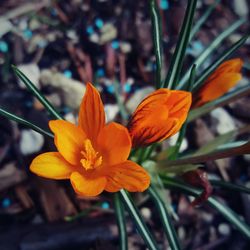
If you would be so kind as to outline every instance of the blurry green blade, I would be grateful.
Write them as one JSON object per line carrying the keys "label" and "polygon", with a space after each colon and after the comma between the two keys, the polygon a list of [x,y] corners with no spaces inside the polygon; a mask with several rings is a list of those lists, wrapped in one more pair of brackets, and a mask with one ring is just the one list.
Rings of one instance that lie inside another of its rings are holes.
{"label": "blurry green blade", "polygon": [[209,181],[213,186],[218,187],[224,189],[231,190],[229,191],[241,192],[245,193],[250,194],[250,188],[248,188],[244,186],[230,183],[231,182],[227,182],[218,180],[209,180]]}
{"label": "blurry green blade", "polygon": [[222,0],[217,0],[207,8],[205,12],[196,22],[194,26],[191,31],[190,38],[191,41],[192,39],[197,32],[198,32],[200,28],[206,21],[212,12],[221,1]]}
{"label": "blurry green blade", "polygon": [[197,90],[201,87],[206,78],[210,76],[222,62],[232,54],[240,47],[245,43],[249,36],[250,35],[247,35],[245,36],[235,43],[228,49],[210,65],[207,69],[202,72],[198,78],[199,79],[195,82],[193,91],[195,92]]}
{"label": "blurry green blade", "polygon": [[191,164],[185,164],[187,165],[170,166],[168,166],[163,169],[163,168],[160,170],[158,171],[162,174],[167,174],[180,175],[185,173],[189,171],[196,170],[196,169],[204,166],[205,165],[199,164],[195,164],[197,165]]}
{"label": "blurry green blade", "polygon": [[[225,39],[238,28],[245,22],[245,19],[242,19],[238,20],[229,27],[223,32],[219,35],[217,37],[199,56],[193,63],[197,65],[197,68],[199,68],[201,64],[205,62],[205,61],[221,44],[224,39]],[[177,87],[178,89],[182,89],[187,81],[191,70],[191,67],[185,74],[181,80]]]}
{"label": "blurry green blade", "polygon": [[129,193],[127,193],[124,189],[120,190],[120,194],[122,198],[126,205],[128,211],[134,222],[136,226],[138,231],[143,239],[148,248],[152,250],[157,250],[159,249],[157,245],[156,241],[143,220],[136,206],[135,206]]}
{"label": "blurry green blade", "polygon": [[17,76],[26,86],[38,100],[42,103],[49,113],[57,119],[63,119],[62,117],[55,109],[51,104],[37,88],[20,70],[15,66],[13,64],[12,67],[14,71]]}
{"label": "blurry green blade", "polygon": [[188,117],[187,122],[190,122],[199,117],[206,114],[216,108],[224,106],[242,97],[246,96],[250,94],[250,84],[248,85],[243,87],[239,87],[223,96],[200,107],[192,110],[189,113]]}
{"label": "blurry green blade", "polygon": [[179,79],[186,51],[187,46],[189,41],[190,34],[193,22],[193,19],[195,12],[197,1],[198,0],[189,0],[187,6],[185,16],[182,25],[179,37],[178,36],[178,41],[176,46],[175,51],[171,60],[168,72],[165,80],[163,86],[170,89],[174,89]]}
{"label": "blurry green blade", "polygon": [[170,215],[169,215],[164,203],[159,195],[155,189],[151,186],[152,187],[149,187],[148,191],[150,195],[157,207],[157,209],[161,218],[161,221],[170,246],[172,250],[179,250],[181,249],[179,241],[174,227],[171,220]]}
{"label": "blurry green blade", "polygon": [[128,243],[127,234],[125,217],[123,204],[122,204],[120,196],[120,195],[118,192],[114,194],[114,205],[116,217],[118,227],[120,242],[120,250],[128,250]]}
{"label": "blurry green blade", "polygon": [[241,134],[245,133],[250,132],[250,125],[248,125],[243,127],[218,136],[214,139],[211,141],[207,143],[192,154],[192,156],[200,155],[209,153],[214,151],[220,147],[221,145],[225,145],[232,141],[238,136]]}
{"label": "blurry green blade", "polygon": [[53,134],[50,134],[52,133],[46,131],[32,123],[24,119],[9,112],[5,110],[0,108],[0,115],[4,116],[5,117],[18,123],[22,124],[35,131],[43,135],[48,136],[52,138],[53,138]]}
{"label": "blurry green blade", "polygon": [[209,153],[195,156],[191,156],[180,158],[176,160],[164,160],[158,161],[157,166],[158,168],[163,169],[167,167],[168,166],[173,166],[189,164],[194,164],[201,163],[214,160],[231,157],[244,154],[249,154],[250,152],[250,142],[245,142],[244,145],[241,141],[239,145],[234,146],[237,142],[234,142],[234,145],[231,146],[233,147],[223,149],[219,149]]}
{"label": "blurry green blade", "polygon": [[[220,213],[233,225],[243,234],[248,238],[250,239],[250,229],[248,225],[233,211],[228,207],[225,204],[221,203],[214,198],[213,197],[209,197],[207,203],[210,205]],[[164,184],[166,188],[170,188],[174,190],[178,190],[185,193],[189,195],[192,195],[196,197],[200,195],[201,194],[201,190],[194,188],[179,180],[175,178],[165,177],[167,176],[162,176],[162,179]]]}
{"label": "blurry green blade", "polygon": [[153,36],[154,52],[156,59],[156,88],[160,88],[161,86],[161,77],[162,57],[162,33],[161,20],[158,7],[156,0],[150,0],[150,9],[152,25]]}

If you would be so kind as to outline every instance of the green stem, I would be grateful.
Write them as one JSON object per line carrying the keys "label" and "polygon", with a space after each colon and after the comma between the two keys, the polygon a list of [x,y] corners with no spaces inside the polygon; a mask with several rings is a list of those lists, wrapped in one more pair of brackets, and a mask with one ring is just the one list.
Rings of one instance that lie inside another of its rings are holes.
{"label": "green stem", "polygon": [[37,132],[43,135],[53,138],[53,134],[50,134],[52,133],[46,131],[32,123],[20,117],[15,115],[0,108],[0,115],[1,115],[9,119],[24,125]]}
{"label": "green stem", "polygon": [[154,48],[154,52],[156,59],[156,88],[160,88],[161,86],[161,77],[162,57],[162,43],[161,45],[162,34],[161,19],[159,13],[159,11],[156,0],[150,0],[150,10],[152,23],[153,39]]}
{"label": "green stem", "polygon": [[124,208],[122,203],[121,202],[120,195],[119,193],[115,193],[114,196],[114,205],[116,216],[119,233],[120,241],[120,250],[127,250],[128,248],[128,243],[126,227],[125,217],[124,212]]}
{"label": "green stem", "polygon": [[187,46],[189,42],[189,39],[193,21],[195,11],[197,2],[197,0],[189,0],[187,6],[185,15],[181,29],[179,37],[174,54],[171,60],[167,76],[166,77],[163,87],[166,87],[170,89],[175,89],[176,86],[179,80],[182,67],[184,60],[185,55]]}
{"label": "green stem", "polygon": [[169,244],[172,250],[180,250],[181,248],[175,229],[171,221],[171,219],[166,208],[164,203],[159,195],[155,189],[151,186],[152,187],[149,187],[148,191],[151,197],[154,201],[157,207],[159,214],[161,218],[161,221],[163,225],[164,231],[166,235],[169,242]]}
{"label": "green stem", "polygon": [[40,92],[37,88],[15,65],[12,65],[12,67],[15,73],[19,79],[23,81],[23,82],[26,86],[32,93],[33,95],[37,97],[40,102],[41,102],[51,115],[58,119],[62,120],[63,118],[55,109],[52,105]]}
{"label": "green stem", "polygon": [[[213,197],[209,197],[207,203],[214,208],[219,212],[231,223],[243,234],[249,239],[250,239],[250,229],[248,225],[243,221],[241,220],[237,214],[224,204],[221,203],[214,198]],[[161,176],[164,184],[167,188],[170,188],[175,190],[179,190],[189,195],[191,195],[197,197],[201,194],[202,191],[198,189],[192,187],[188,185],[183,182],[176,179],[177,178],[172,178],[165,176]]]}
{"label": "green stem", "polygon": [[125,203],[129,213],[136,225],[137,229],[144,240],[144,241],[149,249],[152,250],[157,250],[159,249],[157,245],[156,241],[153,236],[150,232],[145,223],[141,217],[137,208],[134,204],[130,196],[126,191],[122,189],[120,192],[121,196]]}

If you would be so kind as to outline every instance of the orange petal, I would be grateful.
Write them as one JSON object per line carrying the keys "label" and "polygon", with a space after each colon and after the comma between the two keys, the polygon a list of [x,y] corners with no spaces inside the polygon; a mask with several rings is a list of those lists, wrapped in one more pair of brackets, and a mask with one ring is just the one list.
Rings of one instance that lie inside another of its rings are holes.
{"label": "orange petal", "polygon": [[86,138],[86,136],[82,129],[71,123],[66,121],[60,120],[54,120],[49,122],[49,125],[55,136],[54,142],[58,150],[65,159],[66,160],[73,165],[78,165],[80,161],[81,157],[81,151],[83,150],[84,146],[84,141]]}
{"label": "orange petal", "polygon": [[43,177],[53,179],[69,179],[72,172],[77,170],[76,169],[76,168],[68,163],[58,152],[47,152],[49,153],[45,153],[38,156],[34,159],[33,160],[30,166],[30,170],[37,175]]}
{"label": "orange petal", "polygon": [[131,120],[129,121],[128,128],[132,139],[133,147],[145,146],[154,143],[154,142],[161,141],[171,136],[177,132],[181,127],[185,121],[191,104],[191,93],[184,91],[174,91],[167,89],[160,89],[155,91],[145,99],[141,103],[136,110],[132,116]]}
{"label": "orange petal", "polygon": [[106,165],[113,165],[126,161],[130,153],[131,147],[131,139],[129,134],[127,128],[117,123],[113,122],[105,126],[101,131],[98,137],[97,144],[98,144],[97,149],[103,157],[103,164]]}
{"label": "orange petal", "polygon": [[221,64],[208,78],[204,84],[197,92],[193,94],[193,101],[192,106],[193,108],[198,107],[208,102],[216,99],[223,95],[236,85],[238,81],[242,78],[242,76],[240,72],[243,65],[243,61],[239,58],[234,59],[228,60]]}
{"label": "orange petal", "polygon": [[99,93],[93,85],[89,83],[87,83],[86,87],[86,91],[80,107],[79,116],[79,126],[83,129],[87,136],[90,140],[95,142],[100,131],[103,128],[105,124],[105,116],[103,104]]}
{"label": "orange petal", "polygon": [[107,169],[107,183],[105,189],[106,191],[111,192],[116,192],[120,190],[121,189],[125,189],[129,191],[130,192],[142,192],[148,188],[150,183],[150,177],[144,168],[131,161],[126,161],[122,163],[108,168]]}
{"label": "orange petal", "polygon": [[193,102],[193,107],[197,107],[214,100],[218,98],[226,93],[233,87],[237,84],[237,82],[241,80],[242,76],[240,73],[225,73],[218,77],[213,79],[213,81],[206,83],[205,84],[199,91],[197,100]]}
{"label": "orange petal", "polygon": [[106,177],[102,176],[96,177],[82,175],[78,172],[73,172],[70,177],[70,180],[73,187],[76,193],[83,196],[96,196],[100,194],[104,189],[107,182],[107,181]]}

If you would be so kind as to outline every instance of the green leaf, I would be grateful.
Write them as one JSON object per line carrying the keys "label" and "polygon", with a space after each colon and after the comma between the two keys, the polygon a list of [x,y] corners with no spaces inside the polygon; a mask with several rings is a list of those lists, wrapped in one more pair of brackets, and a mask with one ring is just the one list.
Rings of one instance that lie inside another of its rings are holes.
{"label": "green leaf", "polygon": [[[219,35],[217,37],[199,56],[194,62],[197,66],[198,69],[212,53],[219,47],[224,39],[225,39],[238,28],[247,20],[244,19],[240,19],[234,23],[223,32]],[[182,89],[187,81],[190,73],[191,71],[191,67],[185,74],[178,85],[177,89]]]}
{"label": "green leaf", "polygon": [[193,23],[193,19],[196,7],[197,1],[198,0],[189,0],[188,3],[186,10],[185,16],[183,21],[180,33],[174,54],[171,60],[167,76],[166,77],[163,87],[166,87],[170,89],[175,89],[176,84],[179,80],[182,67],[184,60],[185,55],[187,46],[189,42],[189,40],[191,29]]}
{"label": "green leaf", "polygon": [[232,141],[238,136],[241,134],[248,132],[250,132],[250,125],[246,125],[248,126],[245,126],[236,130],[233,130],[229,132],[218,136],[214,139],[203,146],[193,153],[192,156],[195,156],[209,153],[215,151],[215,150],[220,148],[221,145],[225,145]]}
{"label": "green leaf", "polygon": [[44,95],[40,93],[40,92],[32,82],[15,66],[13,64],[12,67],[14,71],[17,76],[26,86],[32,93],[35,97],[37,97],[40,102],[42,103],[49,113],[57,119],[63,119],[62,117],[55,109],[51,104],[44,96]]}
{"label": "green leaf", "polygon": [[43,135],[48,136],[52,138],[55,137],[51,133],[46,131],[32,123],[24,119],[9,112],[0,108],[0,115],[1,115],[9,119],[24,125],[33,130]]}
{"label": "green leaf", "polygon": [[241,192],[245,193],[250,194],[250,188],[248,188],[244,186],[230,183],[231,182],[227,182],[218,180],[209,180],[209,181],[213,186],[228,190],[237,192]]}
{"label": "green leaf", "polygon": [[237,100],[242,97],[246,96],[250,94],[250,85],[246,85],[248,86],[239,87],[223,96],[200,107],[192,110],[189,113],[188,117],[187,122],[190,122],[198,118],[199,117],[204,115],[208,113],[214,109],[218,107],[221,107],[226,105],[233,101]]}
{"label": "green leaf", "polygon": [[158,161],[157,167],[161,169],[163,169],[167,167],[168,166],[175,166],[189,164],[194,164],[201,163],[214,160],[231,157],[244,154],[249,154],[250,152],[250,142],[240,142],[240,145],[238,145],[222,149],[219,149],[209,153],[195,156],[189,156],[177,159],[178,160],[164,160]]}
{"label": "green leaf", "polygon": [[156,0],[150,0],[150,10],[152,25],[153,36],[154,52],[156,59],[156,88],[160,88],[161,86],[161,77],[162,57],[162,33],[161,20],[158,7]]}
{"label": "green leaf", "polygon": [[221,1],[222,0],[216,0],[215,2],[208,7],[204,13],[196,22],[194,26],[191,31],[190,37],[190,41],[192,39],[199,30],[201,26],[205,23],[207,19],[215,8]]}
{"label": "green leaf", "polygon": [[168,174],[180,175],[193,170],[196,170],[197,168],[204,167],[204,165],[200,164],[195,164],[197,165],[191,164],[184,164],[186,165],[170,166],[166,166],[163,170],[163,168],[158,171],[162,174],[166,174],[170,175]]}
{"label": "green leaf", "polygon": [[126,227],[125,217],[124,212],[124,208],[122,203],[121,202],[120,195],[119,193],[115,193],[114,196],[114,204],[116,216],[118,228],[119,229],[120,245],[120,250],[127,250],[128,248],[128,243]]}
{"label": "green leaf", "polygon": [[128,194],[124,189],[120,190],[120,194],[122,198],[125,203],[129,213],[133,220],[137,228],[137,229],[142,237],[148,248],[152,250],[157,250],[159,249],[157,245],[156,241],[153,236],[150,232],[145,223],[140,215],[138,210],[136,206],[134,204],[131,198],[129,192]]}
{"label": "green leaf", "polygon": [[[243,221],[241,219],[237,214],[224,204],[221,203],[214,198],[213,197],[209,197],[207,203],[215,209],[220,213],[233,225],[244,235],[249,239],[250,239],[250,229],[248,225]],[[172,178],[164,176],[163,175],[162,179],[165,186],[167,188],[178,190],[187,194],[190,195],[197,197],[201,194],[202,191],[196,188],[194,188],[179,180],[175,178]]]}
{"label": "green leaf", "polygon": [[150,195],[157,207],[159,214],[160,215],[162,224],[170,246],[172,250],[180,250],[181,248],[175,229],[173,225],[170,217],[164,203],[161,198],[158,194],[156,190],[151,186],[152,187],[149,187],[148,191]]}
{"label": "green leaf", "polygon": [[239,40],[235,43],[221,55],[206,69],[202,72],[198,78],[199,79],[195,82],[193,91],[195,92],[196,91],[201,87],[206,78],[210,76],[222,62],[232,54],[239,48],[244,45],[249,36],[250,35],[245,35],[244,37]]}

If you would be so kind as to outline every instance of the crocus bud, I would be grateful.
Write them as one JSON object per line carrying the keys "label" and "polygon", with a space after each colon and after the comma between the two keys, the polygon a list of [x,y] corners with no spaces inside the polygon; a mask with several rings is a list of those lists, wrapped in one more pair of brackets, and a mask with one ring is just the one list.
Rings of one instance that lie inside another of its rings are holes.
{"label": "crocus bud", "polygon": [[186,119],[191,103],[191,93],[184,91],[164,89],[158,89],[152,93],[141,102],[133,114],[127,126],[132,139],[132,143],[133,147],[137,147],[146,146],[155,142],[158,142],[170,137],[179,131]]}
{"label": "crocus bud", "polygon": [[235,58],[237,59],[233,59],[226,61],[220,65],[210,77],[206,80],[204,84],[198,91],[193,94],[193,100],[192,107],[198,107],[208,102],[216,99],[225,94],[229,90],[236,85],[238,81],[242,79],[242,74],[240,73],[243,63],[243,61],[239,58]]}

